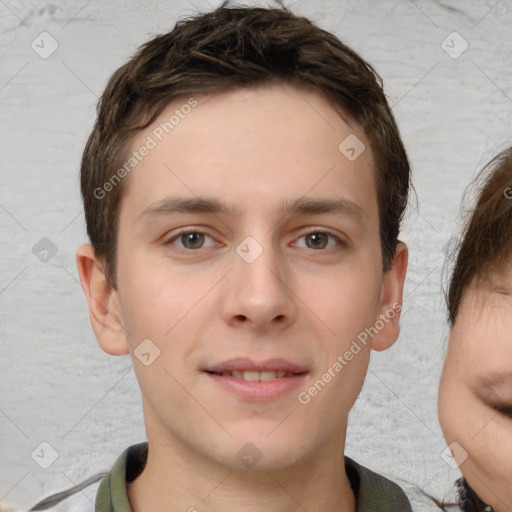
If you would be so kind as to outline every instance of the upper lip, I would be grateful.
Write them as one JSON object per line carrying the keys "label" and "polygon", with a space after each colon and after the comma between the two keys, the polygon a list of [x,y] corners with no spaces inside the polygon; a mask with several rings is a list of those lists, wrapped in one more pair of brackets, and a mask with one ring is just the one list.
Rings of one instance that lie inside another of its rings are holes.
{"label": "upper lip", "polygon": [[274,358],[261,361],[257,361],[247,358],[240,357],[230,359],[221,363],[206,367],[203,371],[208,371],[217,373],[239,371],[256,371],[260,372],[269,371],[283,371],[291,373],[303,373],[308,371],[306,367],[280,358]]}

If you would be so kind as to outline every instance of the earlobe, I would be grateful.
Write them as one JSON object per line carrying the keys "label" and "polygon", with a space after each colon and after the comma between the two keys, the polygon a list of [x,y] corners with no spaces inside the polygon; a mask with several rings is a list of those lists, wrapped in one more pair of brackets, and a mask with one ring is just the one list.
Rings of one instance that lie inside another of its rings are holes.
{"label": "earlobe", "polygon": [[405,243],[398,242],[390,269],[384,276],[382,287],[381,303],[376,324],[378,331],[372,342],[372,349],[378,351],[383,351],[390,347],[396,340],[399,334],[399,322],[402,303],[403,290],[407,268],[408,260],[408,249]]}
{"label": "earlobe", "polygon": [[86,243],[77,250],[76,258],[79,276],[88,304],[91,324],[99,344],[104,351],[112,355],[123,355],[129,353],[129,350],[121,320],[121,315],[117,293],[109,284],[102,269],[101,263],[97,258],[91,245]]}

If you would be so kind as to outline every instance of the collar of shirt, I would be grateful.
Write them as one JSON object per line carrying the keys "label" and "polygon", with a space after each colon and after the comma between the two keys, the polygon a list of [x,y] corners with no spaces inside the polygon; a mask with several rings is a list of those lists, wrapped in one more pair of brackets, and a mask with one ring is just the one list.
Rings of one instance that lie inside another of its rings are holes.
{"label": "collar of shirt", "polygon": [[[357,500],[356,512],[412,512],[410,504],[405,494],[399,486],[382,476],[358,464],[349,457],[345,457],[346,472]],[[147,442],[131,446],[125,450],[117,460],[108,476],[101,483],[97,491],[95,512],[133,512],[127,494],[126,485],[140,475],[146,464],[148,448]]]}

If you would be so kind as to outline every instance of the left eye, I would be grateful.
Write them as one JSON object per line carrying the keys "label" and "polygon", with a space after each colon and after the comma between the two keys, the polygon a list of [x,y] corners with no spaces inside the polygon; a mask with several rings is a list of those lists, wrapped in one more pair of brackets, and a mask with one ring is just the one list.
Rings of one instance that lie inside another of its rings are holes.
{"label": "left eye", "polygon": [[510,404],[495,404],[491,406],[491,407],[499,413],[504,416],[509,417],[507,418],[512,418],[512,408]]}
{"label": "left eye", "polygon": [[[202,248],[213,245],[215,243],[212,238],[204,233],[200,232],[192,231],[188,231],[177,234],[165,243],[169,245],[174,244],[178,245],[179,248],[187,250],[201,249]],[[211,242],[207,245],[205,245],[205,240],[206,242],[208,238]]]}
{"label": "left eye", "polygon": [[300,240],[304,239],[305,243],[304,245],[297,243],[293,244],[295,245],[312,249],[326,249],[334,247],[341,244],[341,242],[339,238],[329,233],[319,231],[317,232],[313,232],[307,233],[298,239]]}

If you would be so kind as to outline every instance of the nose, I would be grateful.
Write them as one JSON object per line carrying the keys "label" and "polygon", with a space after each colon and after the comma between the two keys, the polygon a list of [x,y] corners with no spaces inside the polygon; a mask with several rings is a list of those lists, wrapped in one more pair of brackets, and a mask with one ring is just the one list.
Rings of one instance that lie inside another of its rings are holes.
{"label": "nose", "polygon": [[[232,326],[246,326],[257,332],[264,332],[274,329],[284,329],[296,321],[297,311],[296,297],[293,292],[293,284],[284,259],[273,246],[271,242],[261,245],[253,241],[239,247],[233,254],[233,268],[224,284],[225,290],[223,297],[222,312],[225,322]],[[253,259],[260,251],[259,255]]]}

